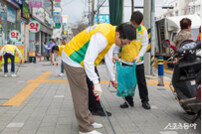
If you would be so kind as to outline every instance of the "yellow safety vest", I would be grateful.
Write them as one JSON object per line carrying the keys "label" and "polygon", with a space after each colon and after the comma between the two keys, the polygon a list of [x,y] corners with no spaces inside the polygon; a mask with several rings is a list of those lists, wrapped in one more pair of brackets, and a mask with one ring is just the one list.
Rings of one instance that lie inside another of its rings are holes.
{"label": "yellow safety vest", "polygon": [[82,65],[83,67],[83,61],[89,44],[91,36],[96,33],[99,32],[103,34],[107,40],[107,45],[98,55],[94,63],[95,66],[98,65],[107,53],[110,48],[115,42],[115,36],[116,26],[112,26],[112,25],[108,23],[104,23],[94,26],[90,27],[84,30],[77,35],[70,41],[67,43],[64,49],[65,53],[74,61]]}
{"label": "yellow safety vest", "polygon": [[59,47],[59,52],[58,50],[57,55],[61,56],[62,55],[62,51],[63,51],[65,46],[63,45],[57,47]]}
{"label": "yellow safety vest", "polygon": [[17,48],[17,46],[13,45],[8,45],[8,44],[4,46],[4,52],[10,52],[14,54],[14,56]]}
{"label": "yellow safety vest", "polygon": [[[135,59],[138,55],[141,48],[141,43],[143,35],[146,29],[143,25],[140,25],[138,29],[136,29],[136,31],[137,35],[136,40],[131,41],[131,43],[126,45],[122,47],[121,54],[121,58],[122,60],[130,62],[134,60],[134,57]],[[144,58],[143,56],[140,60],[140,62],[144,60]]]}

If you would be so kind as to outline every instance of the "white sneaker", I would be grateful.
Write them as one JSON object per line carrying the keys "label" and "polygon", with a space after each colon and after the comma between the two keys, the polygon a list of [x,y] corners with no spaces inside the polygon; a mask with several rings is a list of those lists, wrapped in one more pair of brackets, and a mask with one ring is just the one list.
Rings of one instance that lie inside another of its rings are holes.
{"label": "white sneaker", "polygon": [[82,133],[84,132],[79,132],[79,134],[103,134],[95,130],[94,130],[89,132],[86,132]]}
{"label": "white sneaker", "polygon": [[92,125],[95,129],[102,128],[103,126],[104,125],[94,122]]}
{"label": "white sneaker", "polygon": [[60,73],[59,76],[62,77],[64,76],[64,73]]}
{"label": "white sneaker", "polygon": [[8,76],[7,72],[5,75],[4,73],[4,77],[8,77]]}
{"label": "white sneaker", "polygon": [[16,74],[11,74],[12,77],[16,77]]}

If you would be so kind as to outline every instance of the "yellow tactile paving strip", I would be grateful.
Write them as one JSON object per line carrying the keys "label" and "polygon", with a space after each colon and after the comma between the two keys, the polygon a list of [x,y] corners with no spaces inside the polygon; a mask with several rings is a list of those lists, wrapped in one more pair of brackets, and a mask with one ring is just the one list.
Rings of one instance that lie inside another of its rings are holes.
{"label": "yellow tactile paving strip", "polygon": [[[45,79],[48,77],[53,73],[51,72],[47,72],[43,74],[37,78],[36,79],[27,81],[27,83],[31,83],[28,85],[19,92],[13,97],[9,100],[2,104],[4,106],[18,106],[22,104],[42,83],[68,83],[68,81],[66,80],[61,80]],[[158,84],[158,80],[149,80],[148,82],[147,80],[147,85],[156,85]],[[168,81],[164,81],[165,88],[164,86],[164,88],[170,89],[169,86],[170,82]],[[111,82],[109,81],[102,81],[99,83],[104,84],[108,84]]]}
{"label": "yellow tactile paving strip", "polygon": [[[149,80],[148,82],[147,80],[147,85],[158,85],[158,80]],[[170,82],[171,81],[168,81],[164,80],[164,88],[169,89],[171,88],[169,86]]]}
{"label": "yellow tactile paving strip", "polygon": [[31,94],[35,91],[46,78],[52,74],[52,72],[47,72],[43,74],[34,80],[31,80],[27,82],[31,84],[28,85],[19,92],[13,97],[9,100],[2,104],[4,106],[18,106],[22,104]]}

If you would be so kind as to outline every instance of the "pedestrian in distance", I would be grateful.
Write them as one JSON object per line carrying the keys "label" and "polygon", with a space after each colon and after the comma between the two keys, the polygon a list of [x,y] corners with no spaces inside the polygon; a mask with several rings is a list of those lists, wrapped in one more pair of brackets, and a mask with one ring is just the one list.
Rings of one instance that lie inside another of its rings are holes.
{"label": "pedestrian in distance", "polygon": [[51,64],[54,65],[54,54],[52,52],[52,47],[56,45],[54,41],[54,39],[50,39],[50,43],[48,45],[49,54],[51,59],[49,60],[51,60]]}
{"label": "pedestrian in distance", "polygon": [[[102,90],[98,78],[97,74],[95,72],[95,67],[100,63],[111,47],[115,42],[117,46],[122,46],[129,43],[136,38],[136,30],[131,25],[127,24],[122,24],[117,27],[107,23],[103,23],[96,26],[89,27],[78,34],[71,40],[67,43],[62,53],[62,59],[63,63],[68,79],[73,100],[75,111],[76,118],[79,126],[79,134],[100,134],[100,132],[96,131],[95,128],[101,128],[103,125],[95,122],[91,113],[88,108],[88,89],[86,79],[86,74],[94,85],[94,92],[96,96],[100,99],[101,98]],[[118,84],[114,77],[112,80],[114,84],[112,85],[117,89]]]}
{"label": "pedestrian in distance", "polygon": [[[65,45],[56,46],[58,45],[52,47],[52,52],[53,54],[57,54],[59,56],[63,55],[62,54],[63,48],[64,50]],[[61,73],[59,75],[60,77],[64,76],[64,67],[62,61],[61,64]],[[59,64],[57,63],[53,63],[57,65]]]}
{"label": "pedestrian in distance", "polygon": [[[151,108],[149,103],[148,91],[145,78],[144,69],[144,56],[148,47],[148,34],[146,28],[141,24],[143,20],[143,15],[140,11],[136,11],[132,13],[131,17],[130,22],[135,29],[136,27],[137,38],[134,40],[128,45],[123,46],[121,50],[121,58],[123,61],[130,62],[136,62],[136,70],[137,82],[139,91],[139,95],[142,103],[142,107],[145,109],[149,109]],[[134,93],[132,93],[133,95],[130,95],[124,97],[132,108],[134,106],[133,97],[134,94]],[[114,51],[113,63],[116,60],[118,60],[118,56],[120,48],[121,47],[116,47]],[[119,106],[122,108],[127,108],[129,107],[127,103],[126,102]],[[125,66],[129,66],[130,65],[122,64]],[[135,89],[132,91],[135,92]]]}
{"label": "pedestrian in distance", "polygon": [[10,45],[8,44],[4,46],[1,50],[0,56],[0,60],[1,60],[3,55],[4,60],[4,76],[7,77],[8,75],[8,60],[10,57],[11,63],[11,75],[12,77],[16,77],[15,70],[15,56],[17,51],[19,58],[20,56],[20,64],[22,64],[22,55],[18,48],[16,48],[18,47],[14,45]]}
{"label": "pedestrian in distance", "polygon": [[47,48],[48,48],[48,45],[46,40],[43,45],[43,52],[44,60],[47,59],[45,60],[49,61],[49,56],[50,58],[49,53],[49,52]]}

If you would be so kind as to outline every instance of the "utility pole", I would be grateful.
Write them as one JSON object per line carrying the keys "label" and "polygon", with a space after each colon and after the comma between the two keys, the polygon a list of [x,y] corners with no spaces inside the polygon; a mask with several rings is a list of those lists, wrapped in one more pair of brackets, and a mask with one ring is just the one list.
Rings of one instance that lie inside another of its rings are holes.
{"label": "utility pole", "polygon": [[154,75],[154,64],[155,50],[155,37],[156,39],[155,34],[155,0],[151,0],[151,16],[150,20],[151,32],[151,74]]}
{"label": "utility pole", "polygon": [[94,25],[94,0],[92,0],[92,9],[91,13],[92,11],[91,21],[91,25]]}
{"label": "utility pole", "polygon": [[144,0],[144,13],[143,11],[144,18],[143,23],[146,28],[150,28],[150,18],[151,4],[151,0]]}
{"label": "utility pole", "polygon": [[99,21],[99,14],[100,16],[99,8],[100,10],[99,0],[97,0],[97,24],[101,23]]}
{"label": "utility pole", "polygon": [[[143,24],[146,28],[150,28],[150,19],[151,5],[151,0],[144,0],[144,7],[143,16],[144,14]],[[146,75],[151,75],[151,69],[150,65],[151,61],[151,55],[150,53],[146,53],[144,57],[145,61],[144,63],[145,69],[145,71],[144,69]]]}
{"label": "utility pole", "polygon": [[91,10],[90,6],[90,2],[91,4],[90,0],[88,0],[88,13],[89,25],[91,24],[91,15],[90,8]]}
{"label": "utility pole", "polygon": [[131,10],[131,16],[134,11],[134,0],[131,0],[132,9]]}

